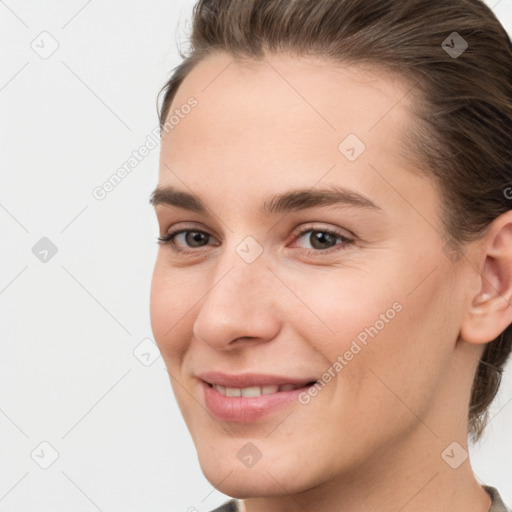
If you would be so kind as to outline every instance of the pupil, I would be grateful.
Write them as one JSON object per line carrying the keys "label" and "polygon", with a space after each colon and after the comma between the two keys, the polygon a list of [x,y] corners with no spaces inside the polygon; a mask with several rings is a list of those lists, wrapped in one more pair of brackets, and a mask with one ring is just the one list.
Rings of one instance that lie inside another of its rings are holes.
{"label": "pupil", "polygon": [[[325,246],[321,244],[326,244],[327,242],[327,246],[330,247],[329,242],[330,237],[331,239],[331,235],[321,232],[316,232],[313,236],[312,246],[318,249],[325,248]],[[320,243],[320,247],[315,247],[317,244],[318,241]]]}
{"label": "pupil", "polygon": [[200,245],[201,239],[205,237],[203,233],[195,232],[188,232],[186,236],[188,244],[194,247],[196,242],[200,243],[198,245]]}

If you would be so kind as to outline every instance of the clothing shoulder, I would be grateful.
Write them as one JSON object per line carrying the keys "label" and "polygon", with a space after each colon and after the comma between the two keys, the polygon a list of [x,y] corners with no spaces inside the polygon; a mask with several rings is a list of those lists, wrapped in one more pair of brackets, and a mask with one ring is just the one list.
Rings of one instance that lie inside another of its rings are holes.
{"label": "clothing shoulder", "polygon": [[484,489],[488,492],[492,499],[492,504],[489,512],[512,512],[510,508],[506,506],[501,497],[497,489],[493,487],[483,485]]}
{"label": "clothing shoulder", "polygon": [[[484,489],[488,492],[492,500],[492,504],[489,512],[512,512],[510,508],[506,506],[501,497],[497,489],[493,487],[483,485]],[[232,499],[218,507],[210,512],[240,512],[237,500]]]}
{"label": "clothing shoulder", "polygon": [[239,508],[237,500],[232,499],[223,504],[219,507],[211,511],[212,512],[240,512],[240,508]]}

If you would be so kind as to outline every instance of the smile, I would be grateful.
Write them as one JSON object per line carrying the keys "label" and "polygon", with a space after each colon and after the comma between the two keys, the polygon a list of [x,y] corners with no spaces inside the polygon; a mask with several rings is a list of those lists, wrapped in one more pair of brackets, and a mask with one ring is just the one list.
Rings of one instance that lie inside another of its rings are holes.
{"label": "smile", "polygon": [[[253,387],[238,388],[228,387],[215,384],[208,383],[209,386],[212,387],[221,394],[228,397],[258,397],[262,395],[269,395],[281,392],[290,391],[305,387],[304,385],[285,384],[281,385],[251,386]],[[306,384],[307,388],[308,387],[317,381]]]}
{"label": "smile", "polygon": [[253,423],[264,419],[279,410],[299,404],[298,396],[318,381],[311,379],[296,379],[282,376],[255,374],[231,375],[215,372],[211,372],[207,374],[200,374],[199,381],[202,391],[201,399],[209,413],[218,421],[233,423]]}

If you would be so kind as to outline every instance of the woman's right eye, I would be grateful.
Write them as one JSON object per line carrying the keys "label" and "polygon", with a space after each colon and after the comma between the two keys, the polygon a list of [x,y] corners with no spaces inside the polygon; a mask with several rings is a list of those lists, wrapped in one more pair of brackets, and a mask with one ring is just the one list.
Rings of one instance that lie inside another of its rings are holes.
{"label": "woman's right eye", "polygon": [[183,235],[182,240],[188,247],[197,248],[206,245],[202,242],[207,242],[211,235],[203,231],[187,229],[179,229],[181,230],[172,231],[158,238],[158,243],[161,245],[169,245],[172,251],[177,253],[188,254],[195,252],[194,250],[188,250],[176,244],[175,239],[179,236]]}

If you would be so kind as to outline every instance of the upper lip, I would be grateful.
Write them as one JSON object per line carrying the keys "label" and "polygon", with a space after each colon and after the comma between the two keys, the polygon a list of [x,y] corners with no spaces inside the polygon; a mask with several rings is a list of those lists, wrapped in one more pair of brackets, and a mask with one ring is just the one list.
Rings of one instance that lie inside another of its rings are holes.
{"label": "upper lip", "polygon": [[272,374],[247,373],[241,374],[228,374],[212,371],[198,374],[197,377],[208,383],[233,388],[241,388],[270,385],[282,385],[286,384],[301,385],[305,385],[312,382],[316,382],[316,378],[297,378]]}

